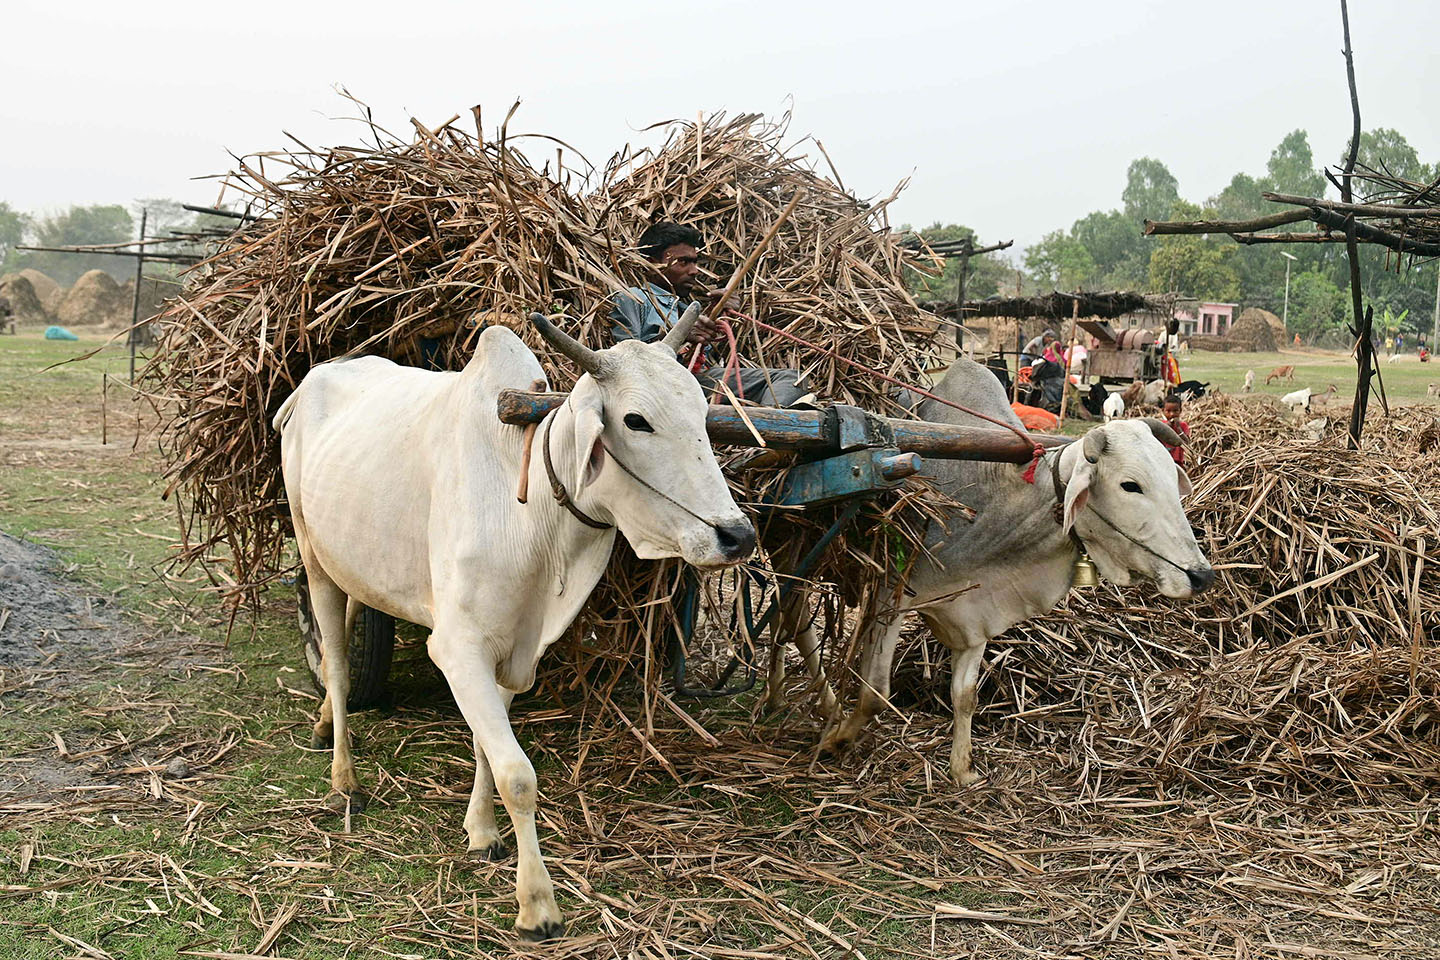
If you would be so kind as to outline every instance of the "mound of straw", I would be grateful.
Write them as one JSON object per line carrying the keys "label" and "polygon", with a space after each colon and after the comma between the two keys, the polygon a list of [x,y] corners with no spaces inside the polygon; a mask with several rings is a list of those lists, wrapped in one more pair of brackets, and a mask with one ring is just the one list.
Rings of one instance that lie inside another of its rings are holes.
{"label": "mound of straw", "polygon": [[1218,396],[1188,406],[1195,491],[1186,508],[1218,576],[1212,589],[1195,599],[1166,600],[1147,585],[1073,592],[1062,606],[995,639],[988,657],[991,669],[981,703],[1000,724],[978,740],[1000,733],[1054,754],[1099,792],[1107,781],[1186,784],[1217,791],[1244,788],[1275,795],[1343,791],[1369,796],[1396,789],[1416,795],[1440,786],[1440,566],[1433,560],[1440,529],[1435,416],[1428,410],[1408,410],[1393,418],[1370,417],[1366,449],[1347,450],[1343,430],[1317,443],[1262,398]]}

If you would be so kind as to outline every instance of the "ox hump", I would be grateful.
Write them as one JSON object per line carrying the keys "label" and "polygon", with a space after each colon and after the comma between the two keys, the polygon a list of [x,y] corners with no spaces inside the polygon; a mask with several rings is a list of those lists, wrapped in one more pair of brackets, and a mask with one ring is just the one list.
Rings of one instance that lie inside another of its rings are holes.
{"label": "ox hump", "polygon": [[479,378],[485,392],[498,394],[501,389],[511,388],[528,390],[536,379],[547,379],[538,359],[515,332],[505,325],[493,324],[480,333],[475,350],[464,371],[466,376]]}

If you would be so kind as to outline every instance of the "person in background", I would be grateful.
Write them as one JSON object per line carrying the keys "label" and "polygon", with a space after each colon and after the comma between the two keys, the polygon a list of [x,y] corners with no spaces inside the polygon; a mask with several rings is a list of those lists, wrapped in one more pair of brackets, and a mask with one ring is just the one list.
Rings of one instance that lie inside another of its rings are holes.
{"label": "person in background", "polygon": [[1042,358],[1047,347],[1057,339],[1054,331],[1047,329],[1029,341],[1022,350],[1020,360],[1020,366],[1033,366]]}
{"label": "person in background", "polygon": [[[1183,408],[1183,400],[1179,394],[1172,392],[1165,399],[1163,406],[1163,416],[1168,425],[1178,434],[1188,440],[1190,436],[1190,430],[1188,424],[1181,419]],[[1166,446],[1176,464],[1182,467],[1185,465],[1184,446]]]}

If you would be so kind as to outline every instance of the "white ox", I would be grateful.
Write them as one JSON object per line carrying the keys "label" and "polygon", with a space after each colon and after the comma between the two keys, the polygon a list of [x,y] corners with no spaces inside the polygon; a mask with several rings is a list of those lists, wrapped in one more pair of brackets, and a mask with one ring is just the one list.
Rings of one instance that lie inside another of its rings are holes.
{"label": "white ox", "polygon": [[314,731],[316,745],[333,745],[331,809],[363,809],[364,799],[354,770],[345,708],[348,689],[345,620],[347,598],[432,629],[427,645],[473,733],[477,772],[464,823],[471,854],[491,859],[505,854],[495,823],[493,791],[497,788],[514,826],[517,851],[517,931],[529,940],[558,936],[564,929],[535,833],[536,777],[511,728],[507,713],[513,695],[532,686],[538,660],[577,615],[608,564],[617,526],[640,558],[682,557],[701,569],[740,563],[754,552],[754,529],[732,500],[705,432],[706,403],[697,382],[675,358],[695,316],[692,309],[659,345],[627,340],[598,353],[582,346],[536,315],[531,318],[545,338],[586,370],[569,396],[536,430],[527,504],[516,500],[524,429],[499,422],[496,397],[503,388],[527,388],[545,376],[536,358],[510,329],[496,325],[481,333],[475,355],[462,372],[427,372],[369,356],[314,367],[276,415],[286,490],[321,638],[326,695]]}
{"label": "white ox", "polygon": [[[900,612],[868,625],[861,670],[862,689],[857,707],[841,721],[832,691],[822,688],[823,707],[839,721],[822,746],[835,753],[850,744],[888,701],[895,646],[907,611],[919,612],[937,639],[952,652],[951,693],[954,715],[950,776],[961,787],[978,779],[971,769],[971,723],[976,705],[976,687],[986,642],[1024,620],[1049,612],[1069,591],[1078,550],[1072,528],[1103,576],[1124,586],[1135,573],[1152,581],[1167,597],[1182,598],[1209,587],[1215,577],[1186,519],[1180,499],[1191,492],[1190,482],[1163,445],[1182,442],[1161,420],[1118,420],[1093,428],[1082,440],[1048,452],[1038,465],[1031,485],[1013,465],[941,460],[927,461],[925,473],[946,493],[975,512],[952,511],[928,533],[926,545],[907,584]],[[1023,428],[998,382],[986,369],[959,359],[934,392],[945,399]],[[782,705],[783,640],[792,633],[813,674],[819,667],[814,629],[796,630],[806,609],[801,602],[787,608],[772,655],[768,706]],[[984,427],[991,424],[929,399],[918,411],[925,420]],[[1058,485],[1064,516],[1055,518]]]}

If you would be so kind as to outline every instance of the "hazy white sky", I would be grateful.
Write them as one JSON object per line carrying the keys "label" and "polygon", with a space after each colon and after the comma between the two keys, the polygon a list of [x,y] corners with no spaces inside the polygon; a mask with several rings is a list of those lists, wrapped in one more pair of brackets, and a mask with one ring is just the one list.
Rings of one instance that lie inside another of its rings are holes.
{"label": "hazy white sky", "polygon": [[[1191,200],[1213,195],[1238,171],[1260,173],[1271,148],[1291,129],[1306,128],[1319,160],[1334,162],[1350,131],[1337,0],[1229,0],[1132,2],[913,0],[908,3],[671,2],[403,2],[291,3],[115,2],[10,0],[3,62],[8,82],[0,106],[0,199],[29,212],[157,195],[210,204],[216,186],[192,177],[228,169],[228,154],[281,147],[283,129],[317,146],[354,141],[354,127],[331,119],[351,112],[333,90],[344,84],[397,133],[412,114],[433,125],[480,102],[493,124],[517,96],[525,102],[511,128],[565,138],[598,163],[653,121],[718,110],[780,113],[793,101],[793,132],[822,140],[849,187],[864,195],[885,194],[905,176],[912,185],[892,210],[892,223],[963,222],[988,242],[1014,238],[1019,248],[1095,209],[1117,207],[1128,161],[1147,154],[1166,162]],[[1428,162],[1440,158],[1440,114],[1432,98],[1440,83],[1440,5],[1427,1],[1352,0],[1351,18],[1364,126],[1398,128]]]}

